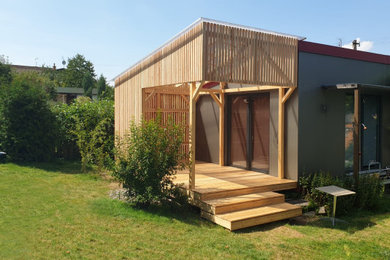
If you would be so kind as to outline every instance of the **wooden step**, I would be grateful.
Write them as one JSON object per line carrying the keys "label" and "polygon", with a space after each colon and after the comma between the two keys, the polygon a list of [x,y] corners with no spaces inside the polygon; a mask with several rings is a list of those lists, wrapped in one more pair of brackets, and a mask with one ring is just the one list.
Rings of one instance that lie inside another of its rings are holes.
{"label": "wooden step", "polygon": [[201,211],[201,216],[232,231],[235,230],[258,225],[299,216],[303,213],[301,207],[297,206],[287,203],[280,203],[276,204],[243,210],[227,213],[214,215],[204,211]]}
{"label": "wooden step", "polygon": [[192,191],[192,196],[193,194],[195,200],[199,200],[203,201],[222,198],[237,196],[256,193],[260,193],[264,192],[286,190],[293,189],[297,187],[297,182],[289,180],[283,180],[279,182],[272,181],[268,182],[263,182],[260,186],[242,187],[234,187],[236,186],[230,187],[224,186],[224,189],[213,188],[201,189],[196,189]]}
{"label": "wooden step", "polygon": [[284,195],[279,193],[271,192],[265,192],[261,193],[246,194],[238,196],[223,198],[201,201],[198,206],[204,211],[208,212],[212,214],[221,214],[240,210],[253,208],[263,206],[274,204],[283,203],[284,201]]}

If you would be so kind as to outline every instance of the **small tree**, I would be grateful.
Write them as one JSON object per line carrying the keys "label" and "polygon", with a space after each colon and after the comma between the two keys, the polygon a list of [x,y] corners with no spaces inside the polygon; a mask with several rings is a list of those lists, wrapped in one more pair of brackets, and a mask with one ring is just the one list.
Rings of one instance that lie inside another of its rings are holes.
{"label": "small tree", "polygon": [[94,85],[94,80],[91,74],[90,73],[86,73],[83,78],[82,83],[82,87],[84,90],[84,95],[88,97],[92,98],[92,92]]}
{"label": "small tree", "polygon": [[68,63],[66,71],[65,69],[64,81],[64,85],[67,87],[73,87],[78,88],[82,87],[83,80],[88,73],[93,79],[96,76],[93,64],[89,61],[82,55],[80,54],[76,54],[75,56],[69,59],[68,58]]}
{"label": "small tree", "polygon": [[51,159],[54,154],[55,132],[56,131],[55,118],[50,109],[48,103],[48,96],[40,85],[36,82],[23,79],[13,80],[10,85],[0,85],[0,150],[6,151],[13,161],[43,161]]}
{"label": "small tree", "polygon": [[130,199],[139,206],[147,206],[153,203],[158,203],[173,199],[178,197],[178,187],[174,184],[172,180],[177,171],[185,167],[184,161],[187,156],[180,149],[184,136],[184,128],[180,125],[175,124],[172,120],[168,120],[167,125],[163,126],[160,116],[155,120],[143,121],[139,124],[132,122],[130,128],[130,132],[118,146],[117,160],[113,174],[123,185],[127,190]]}
{"label": "small tree", "polygon": [[106,91],[106,83],[107,85],[105,77],[102,75],[101,75],[98,80],[97,83],[97,90],[98,98],[100,99],[102,94]]}

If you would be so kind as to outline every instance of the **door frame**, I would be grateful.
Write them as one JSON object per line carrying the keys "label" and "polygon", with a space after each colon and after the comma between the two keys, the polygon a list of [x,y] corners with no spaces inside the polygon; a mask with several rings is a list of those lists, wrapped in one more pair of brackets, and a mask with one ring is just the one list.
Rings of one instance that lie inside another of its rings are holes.
{"label": "door frame", "polygon": [[[251,98],[265,93],[270,94],[269,92],[257,92],[255,93],[250,93],[230,94],[226,95],[227,100],[227,104],[225,107],[225,113],[227,116],[225,121],[225,125],[224,129],[225,133],[225,152],[224,156],[226,164],[227,165],[239,168],[243,168],[254,171],[265,172],[264,170],[256,169],[252,169],[253,143],[253,133],[254,129],[253,122],[254,122],[253,117],[253,101]],[[232,99],[235,97],[246,97],[250,100],[247,107],[246,140],[246,154],[247,152],[246,161],[246,167],[241,167],[237,165],[233,166],[231,160],[231,134],[232,114]],[[268,166],[271,160],[268,159]]]}

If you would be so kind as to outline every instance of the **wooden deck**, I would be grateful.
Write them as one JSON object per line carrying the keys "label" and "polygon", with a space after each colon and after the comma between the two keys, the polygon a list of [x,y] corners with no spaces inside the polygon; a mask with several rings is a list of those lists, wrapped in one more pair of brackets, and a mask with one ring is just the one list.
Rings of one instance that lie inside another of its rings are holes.
{"label": "wooden deck", "polygon": [[[195,189],[189,192],[193,204],[201,209],[201,216],[228,229],[233,230],[276,221],[301,215],[301,208],[284,202],[284,195],[274,192],[277,191],[297,188],[297,182],[293,180],[281,179],[262,173],[237,168],[228,166],[221,166],[211,163],[196,162],[196,176]],[[177,178],[173,181],[177,184],[183,184],[188,191],[189,176],[188,171],[183,171],[178,173]]]}

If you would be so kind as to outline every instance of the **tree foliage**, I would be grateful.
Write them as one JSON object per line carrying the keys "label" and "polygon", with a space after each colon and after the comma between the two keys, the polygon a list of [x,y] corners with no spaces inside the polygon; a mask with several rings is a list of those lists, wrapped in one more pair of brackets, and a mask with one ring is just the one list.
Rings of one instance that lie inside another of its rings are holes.
{"label": "tree foliage", "polygon": [[97,91],[98,97],[99,99],[106,90],[107,86],[107,85],[105,77],[102,75],[101,75],[98,80],[97,83]]}
{"label": "tree foliage", "polygon": [[39,83],[24,77],[17,77],[9,84],[0,85],[0,150],[4,150],[14,161],[43,161],[51,159],[54,154],[55,132],[56,134],[55,122],[55,118],[51,112],[48,103],[49,98]]}
{"label": "tree foliage", "polygon": [[11,70],[9,65],[2,62],[0,62],[0,85],[9,84],[11,83],[12,79]]}
{"label": "tree foliage", "polygon": [[102,75],[101,75],[98,80],[97,83],[97,89],[98,99],[102,100],[105,99],[110,100],[114,100],[114,89],[107,84],[106,78]]}
{"label": "tree foliage", "polygon": [[174,124],[171,119],[164,127],[159,116],[156,120],[144,121],[138,124],[132,122],[130,128],[130,133],[120,142],[117,156],[116,154],[117,161],[113,174],[124,186],[128,190],[129,198],[139,206],[147,206],[153,203],[159,203],[179,197],[178,188],[172,181],[172,180],[178,169],[184,168],[184,160],[187,156],[182,153],[180,149],[184,136],[184,130],[183,126]]}
{"label": "tree foliage", "polygon": [[81,156],[83,171],[89,163],[97,164],[99,167],[108,166],[113,159],[114,137],[114,105],[113,101],[104,100],[100,101],[91,101],[90,98],[85,97],[76,99],[71,105],[63,104],[57,105],[52,108],[56,115],[59,126],[59,134],[62,138],[57,141],[58,150],[69,145],[76,144]]}
{"label": "tree foliage", "polygon": [[91,74],[90,73],[86,73],[83,78],[82,83],[82,87],[84,91],[84,95],[90,98],[92,98],[92,93],[95,83],[93,78]]}
{"label": "tree foliage", "polygon": [[95,71],[92,62],[86,60],[84,56],[80,54],[76,54],[74,57],[68,59],[67,69],[65,70],[64,81],[65,86],[79,88],[83,86],[83,82],[86,76],[86,75],[90,75],[92,78],[96,77]]}

